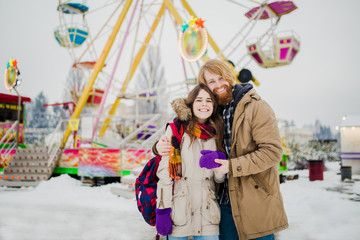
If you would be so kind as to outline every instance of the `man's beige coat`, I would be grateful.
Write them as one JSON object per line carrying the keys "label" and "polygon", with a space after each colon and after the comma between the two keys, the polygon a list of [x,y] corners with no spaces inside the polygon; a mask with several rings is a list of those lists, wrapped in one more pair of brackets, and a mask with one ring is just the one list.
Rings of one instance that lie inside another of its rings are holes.
{"label": "man's beige coat", "polygon": [[280,136],[275,115],[271,107],[252,89],[247,93],[243,97],[236,107],[234,114],[234,118],[232,128],[231,147],[229,173],[229,193],[233,216],[241,240],[257,238],[277,232],[288,227],[288,220],[284,209],[282,197],[280,191],[278,168],[279,162],[282,156],[282,149]]}

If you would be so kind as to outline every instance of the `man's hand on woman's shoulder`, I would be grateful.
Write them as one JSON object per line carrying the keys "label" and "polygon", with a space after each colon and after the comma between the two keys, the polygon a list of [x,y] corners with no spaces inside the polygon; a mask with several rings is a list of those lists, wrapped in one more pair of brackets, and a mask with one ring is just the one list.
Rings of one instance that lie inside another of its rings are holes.
{"label": "man's hand on woman's shoulder", "polygon": [[158,143],[156,145],[156,149],[159,155],[164,156],[166,156],[170,154],[171,146],[171,144],[168,139],[164,136],[158,141]]}

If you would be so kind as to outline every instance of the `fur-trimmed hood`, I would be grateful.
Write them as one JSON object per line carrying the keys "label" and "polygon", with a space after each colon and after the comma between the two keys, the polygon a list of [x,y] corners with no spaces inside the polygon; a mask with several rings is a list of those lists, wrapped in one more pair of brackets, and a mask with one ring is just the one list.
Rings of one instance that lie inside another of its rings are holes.
{"label": "fur-trimmed hood", "polygon": [[187,121],[191,120],[192,116],[192,112],[190,108],[186,105],[185,100],[184,98],[180,98],[178,99],[174,99],[176,100],[172,101],[171,105],[177,116],[179,120],[183,121]]}

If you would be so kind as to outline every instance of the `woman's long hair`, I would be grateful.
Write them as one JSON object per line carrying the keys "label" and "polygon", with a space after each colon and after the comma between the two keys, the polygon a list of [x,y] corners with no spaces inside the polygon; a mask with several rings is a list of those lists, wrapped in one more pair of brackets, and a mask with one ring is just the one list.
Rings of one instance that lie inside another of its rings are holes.
{"label": "woman's long hair", "polygon": [[[194,115],[193,109],[193,105],[197,96],[199,95],[200,90],[203,90],[207,92],[210,96],[212,100],[213,106],[213,111],[211,115],[207,120],[205,123],[213,127],[216,131],[217,139],[216,143],[218,152],[219,151],[224,151],[222,146],[223,140],[223,132],[224,126],[222,117],[219,115],[218,110],[218,104],[215,96],[207,86],[203,84],[199,84],[189,93],[187,98],[185,98],[185,102],[187,106],[191,109],[192,115],[192,117],[190,121],[188,126],[191,132],[192,131],[193,131],[196,123],[199,123],[199,119]],[[196,138],[195,136],[189,133],[190,139],[191,137],[191,141],[190,146]]]}

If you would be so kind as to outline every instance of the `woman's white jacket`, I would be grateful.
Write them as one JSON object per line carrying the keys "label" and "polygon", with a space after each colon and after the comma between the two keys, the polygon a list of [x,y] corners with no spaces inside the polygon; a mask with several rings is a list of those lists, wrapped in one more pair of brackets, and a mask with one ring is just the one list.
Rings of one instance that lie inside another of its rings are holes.
{"label": "woman's white jacket", "polygon": [[[190,236],[219,235],[220,210],[215,193],[215,182],[221,182],[225,179],[223,174],[215,174],[214,170],[210,170],[205,168],[200,168],[199,164],[199,160],[201,156],[200,150],[216,150],[215,138],[211,138],[204,140],[198,138],[190,145],[190,136],[185,132],[182,138],[181,147],[182,171],[182,176],[181,180],[176,180],[173,187],[173,181],[169,176],[169,156],[163,156],[158,168],[157,175],[159,179],[157,187],[157,207],[161,209],[167,208],[171,208],[171,218],[173,223],[171,236],[179,237]],[[172,134],[171,127],[168,127],[165,133],[166,138],[170,141]]]}

